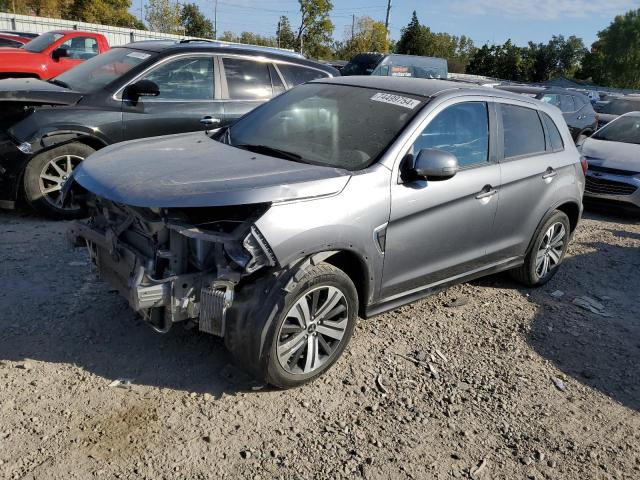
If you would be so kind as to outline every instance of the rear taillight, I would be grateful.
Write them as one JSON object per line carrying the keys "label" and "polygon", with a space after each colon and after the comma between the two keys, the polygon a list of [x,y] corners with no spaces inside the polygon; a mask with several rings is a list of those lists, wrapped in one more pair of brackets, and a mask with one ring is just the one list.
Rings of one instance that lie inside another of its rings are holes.
{"label": "rear taillight", "polygon": [[580,159],[581,166],[584,174],[586,175],[588,168],[588,164],[587,160],[585,156],[581,156]]}

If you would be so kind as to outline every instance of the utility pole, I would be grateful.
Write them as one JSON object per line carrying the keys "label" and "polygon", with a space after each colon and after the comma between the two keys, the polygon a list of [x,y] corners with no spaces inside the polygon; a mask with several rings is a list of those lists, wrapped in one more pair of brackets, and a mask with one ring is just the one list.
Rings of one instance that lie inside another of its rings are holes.
{"label": "utility pole", "polygon": [[387,31],[387,36],[389,33],[389,23],[390,15],[392,4],[392,0],[388,0],[388,2],[386,14],[385,27]]}
{"label": "utility pole", "polygon": [[353,39],[355,35],[355,14],[352,14],[352,18],[351,33],[351,38],[353,41]]}
{"label": "utility pole", "polygon": [[218,0],[214,0],[214,40],[217,40],[217,14],[218,4]]}
{"label": "utility pole", "polygon": [[281,48],[281,19],[279,19],[277,29],[277,44],[278,48]]}

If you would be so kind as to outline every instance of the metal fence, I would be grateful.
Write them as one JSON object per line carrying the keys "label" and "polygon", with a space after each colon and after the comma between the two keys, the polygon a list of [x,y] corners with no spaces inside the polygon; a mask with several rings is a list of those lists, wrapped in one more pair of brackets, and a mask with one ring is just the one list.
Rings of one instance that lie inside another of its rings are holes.
{"label": "metal fence", "polygon": [[192,37],[183,36],[119,27],[108,26],[96,24],[51,18],[12,14],[0,12],[0,30],[14,30],[32,33],[41,33],[53,30],[77,30],[97,32],[103,34],[108,40],[111,46],[123,45],[135,41],[161,39],[183,39]]}

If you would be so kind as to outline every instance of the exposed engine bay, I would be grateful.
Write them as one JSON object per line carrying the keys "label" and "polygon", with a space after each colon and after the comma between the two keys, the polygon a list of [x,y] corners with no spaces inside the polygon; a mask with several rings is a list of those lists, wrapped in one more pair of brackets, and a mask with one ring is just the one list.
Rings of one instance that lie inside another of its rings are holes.
{"label": "exposed engine bay", "polygon": [[76,245],[86,245],[100,276],[127,298],[131,307],[138,312],[158,331],[167,332],[173,323],[190,320],[197,322],[201,331],[224,337],[226,312],[233,302],[235,289],[243,280],[263,268],[275,266],[277,262],[275,256],[254,223],[271,207],[268,203],[235,206],[170,209],[140,208],[122,205],[99,197],[92,197],[88,203],[92,215],[89,220],[75,223],[71,230],[72,239]]}

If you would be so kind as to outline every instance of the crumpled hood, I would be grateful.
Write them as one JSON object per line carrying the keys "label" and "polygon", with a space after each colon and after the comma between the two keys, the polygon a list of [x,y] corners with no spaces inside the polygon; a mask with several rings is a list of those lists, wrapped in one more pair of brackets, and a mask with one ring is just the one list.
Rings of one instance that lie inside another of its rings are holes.
{"label": "crumpled hood", "polygon": [[0,81],[0,102],[7,102],[20,103],[27,106],[48,105],[71,105],[75,104],[83,97],[82,93],[71,90],[37,79],[6,79]]}
{"label": "crumpled hood", "polygon": [[339,169],[304,164],[254,153],[211,140],[203,131],[127,142],[105,148],[92,155],[75,170],[74,178],[82,187],[99,196],[115,202],[138,207],[174,208],[219,206],[293,200],[336,194],[344,188],[350,177],[350,172]]}
{"label": "crumpled hood", "polygon": [[589,163],[597,166],[629,171],[640,172],[640,145],[630,144],[626,143],[605,141],[589,138],[583,144],[581,150],[582,155],[588,158]]}

